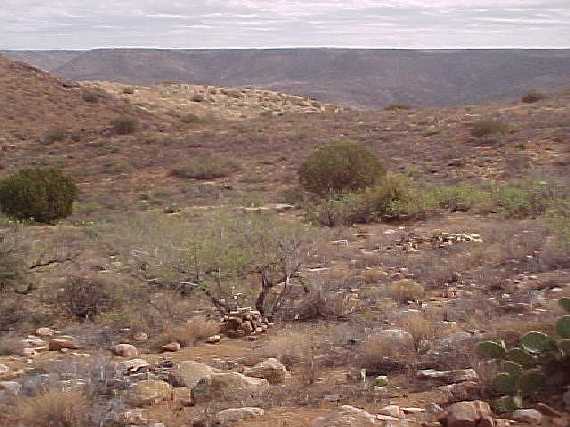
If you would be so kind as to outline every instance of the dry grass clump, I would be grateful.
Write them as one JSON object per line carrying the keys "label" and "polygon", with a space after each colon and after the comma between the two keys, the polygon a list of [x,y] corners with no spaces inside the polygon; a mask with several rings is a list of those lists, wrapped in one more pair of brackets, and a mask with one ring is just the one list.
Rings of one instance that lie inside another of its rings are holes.
{"label": "dry grass clump", "polygon": [[264,347],[262,351],[268,357],[274,357],[278,359],[289,368],[302,364],[305,359],[310,353],[311,348],[310,339],[311,335],[304,331],[298,331],[288,330],[278,336],[273,337]]}
{"label": "dry grass clump", "polygon": [[409,313],[398,323],[401,327],[412,335],[416,352],[420,353],[428,349],[430,342],[438,336],[438,328],[432,319],[422,313]]}
{"label": "dry grass clump", "polygon": [[67,132],[64,129],[58,128],[50,130],[42,137],[41,142],[48,145],[56,142],[60,142],[65,140],[67,136]]}
{"label": "dry grass clump", "polygon": [[386,372],[394,370],[401,370],[414,360],[413,350],[400,346],[390,337],[371,335],[364,343],[359,346],[357,358],[359,366],[366,369],[372,373],[377,373]]}
{"label": "dry grass clump", "polygon": [[11,412],[14,413],[15,425],[20,425],[28,427],[87,427],[89,424],[89,418],[88,413],[90,406],[88,399],[81,392],[69,392],[49,391],[34,397],[19,400]]}
{"label": "dry grass clump", "polygon": [[167,327],[165,331],[160,336],[158,340],[161,345],[173,342],[178,342],[181,346],[186,347],[193,346],[197,343],[219,333],[220,329],[219,322],[202,317],[196,317],[187,321],[185,324],[171,327]]}
{"label": "dry grass clump", "polygon": [[179,166],[171,171],[170,175],[178,178],[195,179],[204,180],[228,177],[239,169],[239,165],[235,161],[217,156],[209,155],[198,155],[191,160]]}
{"label": "dry grass clump", "polygon": [[0,338],[0,356],[16,355],[20,354],[24,347],[24,346],[20,338],[14,337],[9,335]]}
{"label": "dry grass clump", "polygon": [[387,291],[388,295],[396,301],[400,303],[405,303],[409,301],[414,301],[421,300],[425,294],[425,290],[423,285],[412,280],[405,279],[394,282],[387,286]]}

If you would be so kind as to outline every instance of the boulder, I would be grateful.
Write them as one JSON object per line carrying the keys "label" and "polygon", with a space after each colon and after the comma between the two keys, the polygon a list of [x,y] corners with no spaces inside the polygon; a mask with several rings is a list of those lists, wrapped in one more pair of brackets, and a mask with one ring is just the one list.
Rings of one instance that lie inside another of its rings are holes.
{"label": "boulder", "polygon": [[317,419],[313,422],[312,427],[368,427],[377,425],[376,421],[376,417],[365,411],[348,405],[344,405],[328,415]]}
{"label": "boulder", "polygon": [[251,398],[257,398],[270,388],[268,380],[250,377],[234,372],[214,372],[207,378],[201,379],[197,385],[192,388],[192,396],[195,401],[224,400],[238,400],[242,401]]}
{"label": "boulder", "polygon": [[216,414],[216,421],[219,425],[224,426],[228,426],[243,420],[247,420],[263,416],[264,414],[264,410],[260,408],[248,407],[239,408],[231,409],[224,410]]}
{"label": "boulder", "polygon": [[116,415],[115,420],[118,424],[123,425],[147,425],[149,421],[146,415],[145,410],[141,409],[130,409]]}
{"label": "boulder", "polygon": [[250,368],[245,368],[244,374],[251,377],[260,378],[268,380],[270,384],[280,384],[284,383],[288,375],[289,375],[285,366],[278,360],[274,358],[270,358],[265,360]]}
{"label": "boulder", "polygon": [[38,355],[36,349],[29,347],[25,347],[21,349],[20,354],[22,356],[28,358],[32,358]]}
{"label": "boulder", "polygon": [[137,342],[144,342],[148,341],[148,334],[144,332],[138,332],[133,335],[133,340]]}
{"label": "boulder", "polygon": [[216,344],[220,342],[221,340],[221,336],[219,335],[215,335],[211,336],[206,339],[206,343],[211,344]]}
{"label": "boulder", "polygon": [[405,416],[403,411],[399,406],[395,405],[388,405],[378,411],[378,414],[392,417],[397,418],[404,418]]}
{"label": "boulder", "polygon": [[445,393],[447,403],[452,403],[464,401],[470,401],[476,399],[480,399],[482,396],[482,391],[480,383],[472,381],[467,381],[458,383],[444,386],[437,388]]}
{"label": "boulder", "polygon": [[118,370],[125,375],[134,374],[144,370],[150,366],[150,365],[146,360],[142,359],[131,359],[131,360],[120,362],[118,365]]}
{"label": "boulder", "polygon": [[195,387],[201,380],[209,380],[215,371],[213,368],[205,364],[193,361],[184,361],[177,365],[175,369],[169,374],[169,382],[175,387],[187,387],[191,389]]}
{"label": "boulder", "polygon": [[161,349],[165,352],[176,352],[180,351],[181,347],[180,343],[176,342],[172,342],[161,347]]}
{"label": "boulder", "polygon": [[0,364],[0,375],[6,374],[10,371],[9,367],[3,364]]}
{"label": "boulder", "polygon": [[114,355],[122,357],[135,357],[139,355],[137,348],[132,345],[128,344],[119,344],[111,348]]}
{"label": "boulder", "polygon": [[537,425],[541,424],[542,420],[542,415],[538,410],[534,409],[520,409],[522,410],[517,410],[512,413],[512,418],[513,420],[533,425]]}
{"label": "boulder", "polygon": [[78,349],[79,347],[72,339],[64,338],[54,338],[49,341],[48,347],[49,351],[60,351],[66,349]]}
{"label": "boulder", "polygon": [[416,377],[422,380],[433,380],[449,384],[452,384],[470,381],[474,382],[479,380],[478,375],[475,370],[471,369],[448,371],[439,371],[431,369],[426,370],[421,370],[417,372]]}
{"label": "boulder", "polygon": [[446,427],[478,427],[479,422],[484,419],[488,421],[492,416],[493,414],[488,403],[481,401],[473,401],[469,402],[459,402],[452,405],[448,408],[446,420]]}
{"label": "boulder", "polygon": [[171,388],[169,384],[163,381],[155,380],[146,380],[137,383],[130,388],[128,394],[128,402],[134,406],[150,406],[159,403],[159,402],[169,400],[171,397]]}
{"label": "boulder", "polygon": [[51,337],[55,335],[55,331],[52,329],[47,327],[44,327],[40,328],[35,331],[35,335],[41,337]]}

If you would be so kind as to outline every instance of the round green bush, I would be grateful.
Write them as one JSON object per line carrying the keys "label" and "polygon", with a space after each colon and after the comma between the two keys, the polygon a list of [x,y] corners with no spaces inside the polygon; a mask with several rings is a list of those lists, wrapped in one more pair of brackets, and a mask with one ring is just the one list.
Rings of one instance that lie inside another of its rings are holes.
{"label": "round green bush", "polygon": [[374,185],[385,175],[385,169],[375,154],[365,147],[355,143],[342,141],[329,144],[317,148],[301,166],[298,172],[301,185],[308,191],[323,196],[329,194],[348,192],[361,190]]}
{"label": "round green bush", "polygon": [[73,202],[77,195],[77,188],[72,179],[55,169],[25,169],[0,181],[0,208],[7,216],[21,220],[33,220],[44,223],[49,223],[55,220],[69,216],[72,212]]}

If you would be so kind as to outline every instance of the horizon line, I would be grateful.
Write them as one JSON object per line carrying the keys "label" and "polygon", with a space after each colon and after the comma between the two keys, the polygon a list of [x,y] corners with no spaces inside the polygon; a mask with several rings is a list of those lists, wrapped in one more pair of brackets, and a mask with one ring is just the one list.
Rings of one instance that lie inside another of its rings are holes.
{"label": "horizon line", "polygon": [[424,51],[474,50],[570,50],[570,46],[566,47],[533,47],[513,46],[491,47],[487,46],[477,47],[393,47],[346,46],[286,46],[264,47],[167,47],[145,46],[105,46],[101,47],[77,48],[10,48],[0,47],[0,50],[13,52],[24,51],[35,51],[39,52],[56,51],[79,51],[83,52],[99,50],[120,50],[124,49],[139,50],[203,50],[270,50],[290,50],[294,49],[298,50],[309,49],[366,50],[391,50]]}

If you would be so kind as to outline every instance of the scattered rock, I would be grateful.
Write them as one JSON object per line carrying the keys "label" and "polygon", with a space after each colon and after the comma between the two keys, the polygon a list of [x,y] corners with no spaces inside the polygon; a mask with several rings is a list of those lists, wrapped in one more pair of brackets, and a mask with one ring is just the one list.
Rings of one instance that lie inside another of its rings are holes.
{"label": "scattered rock", "polygon": [[123,425],[144,425],[148,424],[149,420],[147,419],[145,410],[141,409],[131,409],[120,413],[115,417],[116,423]]}
{"label": "scattered rock", "polygon": [[481,384],[473,381],[466,381],[437,388],[446,394],[446,402],[451,403],[473,400],[481,398]]}
{"label": "scattered rock", "polygon": [[122,357],[135,357],[139,355],[137,348],[132,345],[128,344],[118,344],[112,348],[112,351],[114,355]]}
{"label": "scattered rock", "polygon": [[141,359],[133,359],[126,361],[120,362],[118,365],[118,370],[126,375],[134,374],[142,371],[151,365],[145,360]]}
{"label": "scattered rock", "polygon": [[0,392],[13,396],[15,396],[19,395],[22,389],[21,385],[17,382],[13,381],[4,381],[0,382]]}
{"label": "scattered rock", "polygon": [[521,422],[527,423],[533,425],[539,425],[542,421],[542,414],[538,410],[534,409],[520,409],[522,410],[517,410],[512,413],[512,419]]}
{"label": "scattered rock", "polygon": [[399,406],[395,405],[389,405],[379,410],[378,412],[380,415],[384,415],[396,418],[404,418],[405,416],[403,411]]}
{"label": "scattered rock", "polygon": [[266,360],[259,363],[253,367],[245,369],[244,374],[251,377],[260,378],[268,380],[270,384],[280,384],[284,383],[289,374],[288,373],[286,367],[278,360],[274,358],[271,358]]}
{"label": "scattered rock", "polygon": [[128,396],[129,402],[134,406],[150,406],[159,403],[159,402],[169,400],[171,397],[171,388],[169,384],[163,381],[155,380],[147,380],[136,383],[129,391]]}
{"label": "scattered rock", "polygon": [[65,338],[54,338],[49,341],[48,347],[49,351],[60,351],[66,349],[78,349],[79,347],[73,340]]}
{"label": "scattered rock", "polygon": [[471,369],[448,371],[439,371],[431,369],[425,370],[418,371],[416,375],[418,379],[427,380],[435,380],[443,382],[449,384],[459,383],[469,381],[478,381],[479,379],[478,375],[475,370]]}
{"label": "scattered rock", "polygon": [[55,335],[55,331],[53,329],[45,327],[41,327],[43,328],[40,328],[35,331],[35,335],[41,337],[51,337]]}
{"label": "scattered rock", "polygon": [[326,416],[321,417],[314,421],[312,427],[367,427],[376,425],[376,417],[365,411],[348,405],[343,405],[334,412]]}
{"label": "scattered rock", "polygon": [[220,412],[216,415],[216,422],[223,426],[228,426],[234,423],[244,420],[260,417],[264,415],[264,410],[260,408],[248,407],[244,407],[242,408],[230,409],[224,410]]}
{"label": "scattered rock", "polygon": [[21,356],[28,358],[32,358],[38,355],[36,349],[29,347],[25,347],[20,351]]}
{"label": "scattered rock", "polygon": [[481,401],[473,401],[471,402],[461,402],[451,405],[448,409],[446,418],[442,420],[442,424],[448,427],[478,427],[480,421],[484,419],[484,424],[491,420],[493,415],[490,407],[488,403]]}
{"label": "scattered rock", "polygon": [[176,342],[172,342],[161,347],[161,349],[165,352],[176,352],[180,351],[181,347],[180,343]]}
{"label": "scattered rock", "polygon": [[206,343],[211,344],[216,344],[220,342],[221,340],[221,336],[219,335],[215,335],[206,339]]}
{"label": "scattered rock", "polygon": [[183,361],[169,374],[169,382],[175,387],[187,387],[191,389],[195,387],[201,380],[209,380],[215,371],[213,368],[205,364],[193,361]]}
{"label": "scattered rock", "polygon": [[137,342],[144,342],[148,341],[148,334],[147,334],[144,332],[139,332],[133,335],[133,340]]}
{"label": "scattered rock", "polygon": [[234,372],[224,372],[218,373],[216,372],[211,374],[210,378],[202,378],[197,385],[192,388],[192,396],[194,400],[208,401],[211,400],[238,400],[243,401],[252,398],[258,397],[269,388],[269,383],[267,380],[250,377]]}

